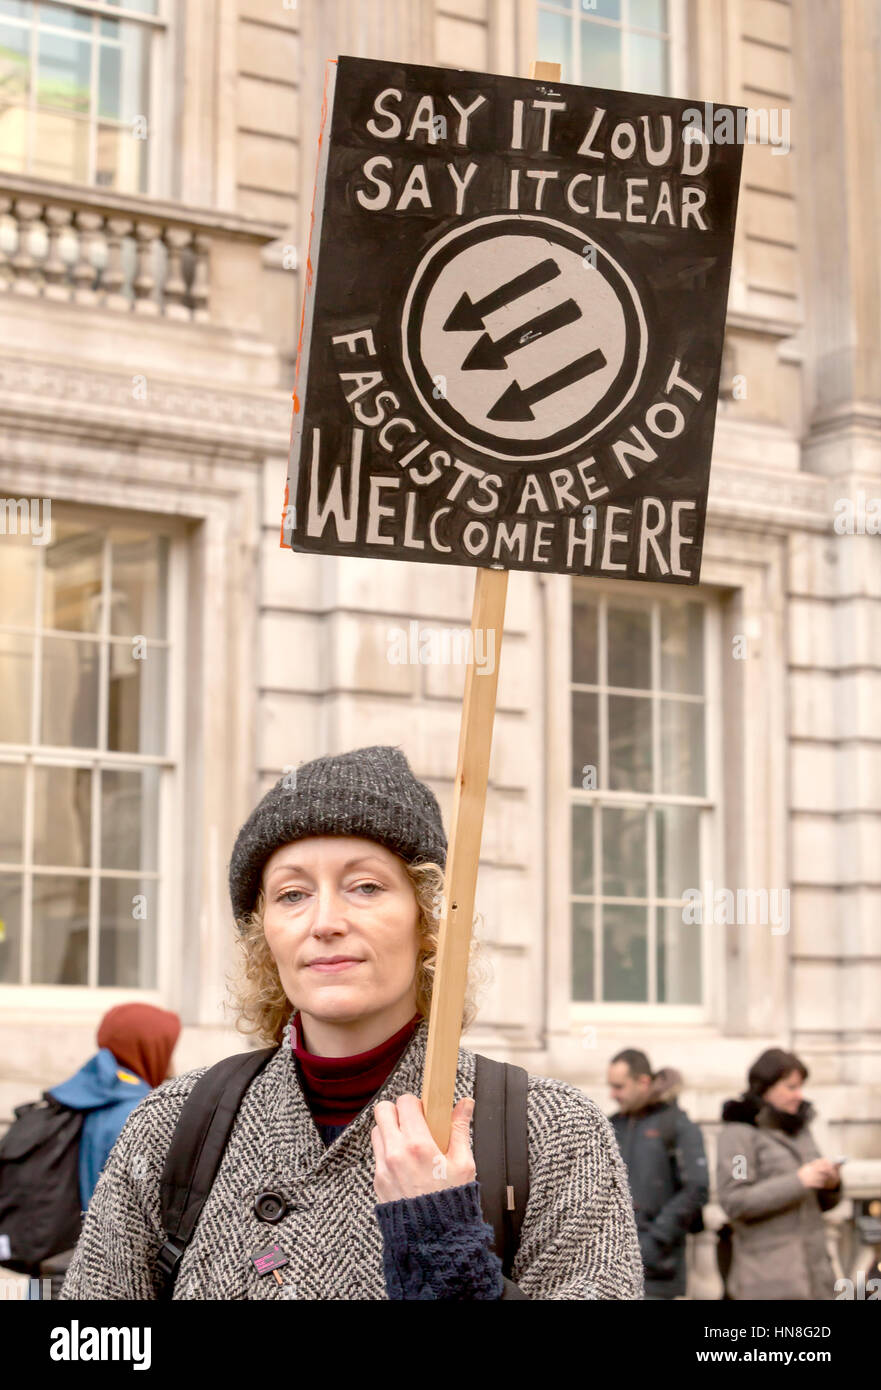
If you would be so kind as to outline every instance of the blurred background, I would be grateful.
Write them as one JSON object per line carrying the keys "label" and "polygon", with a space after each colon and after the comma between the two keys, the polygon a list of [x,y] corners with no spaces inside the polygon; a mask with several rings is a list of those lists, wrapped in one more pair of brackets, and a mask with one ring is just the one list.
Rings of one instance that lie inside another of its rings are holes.
{"label": "blurred background", "polygon": [[[848,1274],[861,1241],[853,1218],[881,1201],[881,542],[870,521],[881,489],[880,5],[860,0],[268,0],[0,0],[0,791],[0,1132],[16,1106],[81,1065],[109,1006],[138,999],[181,1014],[176,1070],[210,1062],[245,1045],[222,1006],[234,946],[225,870],[236,831],[265,788],[301,761],[371,743],[398,743],[450,816],[464,669],[389,662],[388,631],[416,619],[435,628],[469,626],[473,580],[469,569],[297,555],[278,547],[324,63],[340,53],[523,75],[534,57],[562,63],[563,81],[739,104],[788,117],[788,143],[746,145],[701,585],[689,590],[512,572],[477,902],[495,979],[466,1045],[580,1085],[608,1111],[606,1061],[625,1045],[684,1072],[683,1102],[712,1145],[721,1099],[744,1088],[746,1067],[766,1045],[791,1047],[807,1062],[827,1153],[847,1155],[846,1200],[827,1218],[835,1257]],[[681,893],[705,886],[789,892],[789,927],[682,923]],[[690,1293],[717,1298],[712,1228],[692,1242]],[[51,498],[51,537],[24,527]]]}

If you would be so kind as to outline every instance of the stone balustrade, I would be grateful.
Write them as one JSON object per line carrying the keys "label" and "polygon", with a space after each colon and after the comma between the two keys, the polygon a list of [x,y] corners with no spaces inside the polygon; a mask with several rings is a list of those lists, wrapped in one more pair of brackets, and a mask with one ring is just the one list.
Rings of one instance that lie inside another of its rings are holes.
{"label": "stone balustrade", "polygon": [[252,249],[255,270],[259,270],[259,250],[282,235],[282,227],[215,211],[205,211],[146,198],[85,189],[72,189],[70,185],[0,173],[0,293],[97,308],[120,314],[133,314],[194,323],[217,322],[216,295],[212,298],[213,268],[226,247],[235,251],[236,264],[241,264],[241,250]]}

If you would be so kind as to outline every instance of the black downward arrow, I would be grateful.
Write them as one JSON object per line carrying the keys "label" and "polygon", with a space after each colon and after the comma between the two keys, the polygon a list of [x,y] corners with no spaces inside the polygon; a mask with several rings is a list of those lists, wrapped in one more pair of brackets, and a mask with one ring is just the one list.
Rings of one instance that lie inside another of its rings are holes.
{"label": "black downward arrow", "polygon": [[596,349],[524,390],[514,381],[503,393],[487,415],[488,419],[504,421],[532,421],[534,417],[531,406],[605,366],[606,358],[601,349]]}
{"label": "black downward arrow", "polygon": [[444,323],[444,331],[479,331],[484,329],[484,317],[489,314],[557,277],[562,272],[554,259],[546,259],[512,279],[478,301],[473,302],[467,293],[463,294]]}
{"label": "black downward arrow", "polygon": [[486,370],[503,369],[507,366],[507,357],[532,342],[562,327],[569,325],[581,317],[581,311],[574,300],[569,299],[532,319],[527,323],[494,341],[485,332],[472,348],[462,364],[463,370],[482,369]]}

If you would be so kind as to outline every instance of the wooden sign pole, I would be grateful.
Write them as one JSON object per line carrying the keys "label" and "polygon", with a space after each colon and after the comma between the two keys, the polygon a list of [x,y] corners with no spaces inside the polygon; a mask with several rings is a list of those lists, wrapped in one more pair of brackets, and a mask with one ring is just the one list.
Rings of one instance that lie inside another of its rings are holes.
{"label": "wooden sign pole", "polygon": [[[508,578],[507,570],[477,569],[471,624],[473,658],[467,667],[443,897],[422,1092],[423,1109],[431,1134],[443,1154],[448,1149],[471,939],[478,868],[492,740]],[[533,61],[529,77],[541,80],[560,81],[560,64]],[[473,659],[480,633],[483,653],[492,655],[492,670],[480,673]]]}
{"label": "wooden sign pole", "polygon": [[482,634],[484,653],[493,652],[493,670],[481,675],[473,659],[467,667],[460,730],[453,807],[445,872],[444,893],[434,977],[422,1097],[426,1120],[437,1145],[444,1154],[448,1147],[469,956],[479,856],[486,795],[508,577],[508,571],[481,568],[477,570],[471,625],[473,654],[478,633]]}

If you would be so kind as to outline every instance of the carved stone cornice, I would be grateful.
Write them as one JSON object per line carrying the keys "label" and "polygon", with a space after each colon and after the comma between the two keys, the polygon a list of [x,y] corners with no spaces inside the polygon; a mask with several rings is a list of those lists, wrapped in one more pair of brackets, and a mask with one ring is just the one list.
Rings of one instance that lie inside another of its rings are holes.
{"label": "carved stone cornice", "polygon": [[735,519],[749,523],[782,528],[797,526],[820,530],[830,529],[833,519],[829,499],[829,481],[822,477],[802,472],[789,472],[716,463],[711,468],[708,507],[709,521]]}
{"label": "carved stone cornice", "polygon": [[139,399],[132,375],[44,360],[27,360],[0,355],[0,415],[36,432],[90,434],[96,438],[132,433],[142,440],[167,438],[212,450],[220,443],[235,450],[287,452],[292,405],[286,393],[256,393],[198,385],[184,385],[150,374],[144,385],[145,396]]}

